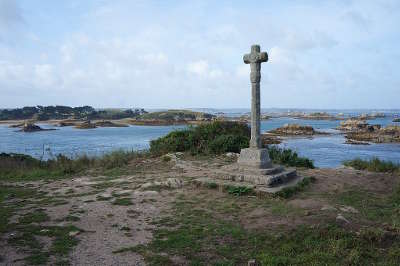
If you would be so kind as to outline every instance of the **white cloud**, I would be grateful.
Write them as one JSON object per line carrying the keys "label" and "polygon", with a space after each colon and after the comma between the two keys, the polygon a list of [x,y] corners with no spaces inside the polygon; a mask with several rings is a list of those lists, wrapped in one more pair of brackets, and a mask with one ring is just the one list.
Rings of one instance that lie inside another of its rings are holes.
{"label": "white cloud", "polygon": [[207,74],[208,74],[209,69],[209,65],[207,61],[205,60],[200,60],[198,61],[192,62],[188,64],[188,70],[189,72],[197,75],[204,76]]}
{"label": "white cloud", "polygon": [[[39,4],[36,10],[25,6],[21,9],[12,1],[0,0],[0,4],[11,5],[13,11],[5,16],[0,7],[0,39],[8,38],[12,32],[4,30],[6,23],[13,23],[14,27],[24,23],[21,11],[30,10],[28,21],[35,21],[29,28],[33,34],[25,34],[25,39],[15,45],[0,43],[0,92],[11,91],[16,87],[27,92],[25,99],[33,104],[60,103],[73,105],[88,104],[100,106],[187,107],[199,106],[222,107],[247,107],[250,98],[249,87],[250,66],[243,63],[242,55],[249,52],[251,43],[259,43],[269,54],[269,62],[262,65],[262,84],[269,93],[262,93],[262,106],[337,107],[338,103],[350,107],[356,91],[380,89],[393,94],[395,84],[399,83],[397,72],[398,53],[395,38],[398,34],[398,29],[392,26],[399,22],[400,13],[393,7],[384,9],[378,4],[363,1],[345,2],[311,2],[307,4],[265,4],[261,2],[256,6],[244,8],[235,3],[228,6],[214,1],[202,1],[193,3],[171,2],[162,5],[151,1],[127,1],[117,0],[105,4],[101,2],[91,3],[81,2],[77,8],[85,11],[87,15],[75,16],[76,27],[70,25],[66,12],[61,12],[63,3],[56,1],[45,3],[60,13],[37,15],[43,4]],[[338,98],[347,95],[337,103],[331,103],[332,97],[326,97],[326,92],[335,93]],[[11,104],[2,97],[0,107]],[[381,86],[377,86],[380,80],[388,80]],[[367,105],[377,99],[362,102]],[[384,106],[395,105],[394,101]],[[20,105],[16,100],[12,105]]]}
{"label": "white cloud", "polygon": [[[34,78],[34,82],[37,87],[44,88],[50,88],[50,86],[54,86],[56,82],[55,72],[54,70],[54,66],[53,66],[49,64],[40,64],[34,66],[34,74],[35,74]],[[52,88],[50,89],[54,89],[56,88]]]}

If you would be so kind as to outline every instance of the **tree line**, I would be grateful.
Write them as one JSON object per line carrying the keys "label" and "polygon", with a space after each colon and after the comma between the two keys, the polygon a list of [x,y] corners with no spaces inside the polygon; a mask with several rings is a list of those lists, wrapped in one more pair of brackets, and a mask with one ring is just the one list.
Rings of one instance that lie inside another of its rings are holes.
{"label": "tree line", "polygon": [[113,109],[97,110],[90,106],[73,107],[56,105],[56,106],[39,106],[29,106],[21,108],[10,109],[6,109],[0,110],[0,120],[11,120],[32,119],[36,120],[43,121],[51,119],[112,119],[133,118],[141,115],[147,112],[143,109],[128,109],[124,110],[118,109]]}

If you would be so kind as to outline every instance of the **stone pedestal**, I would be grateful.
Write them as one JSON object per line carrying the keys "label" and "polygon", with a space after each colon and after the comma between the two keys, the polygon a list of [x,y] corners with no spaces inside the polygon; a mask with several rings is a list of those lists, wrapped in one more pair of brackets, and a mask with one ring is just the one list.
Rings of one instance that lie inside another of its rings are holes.
{"label": "stone pedestal", "polygon": [[251,148],[245,148],[247,149],[242,149],[240,155],[238,159],[238,163],[241,168],[246,169],[264,169],[271,168],[272,164],[269,157],[267,149]]}

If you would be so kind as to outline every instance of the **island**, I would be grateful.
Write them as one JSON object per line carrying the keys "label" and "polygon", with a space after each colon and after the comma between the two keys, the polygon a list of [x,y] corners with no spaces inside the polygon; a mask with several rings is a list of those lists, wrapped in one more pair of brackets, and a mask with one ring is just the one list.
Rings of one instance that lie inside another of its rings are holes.
{"label": "island", "polygon": [[148,112],[141,108],[123,109],[96,109],[90,106],[75,107],[63,106],[38,106],[34,107],[27,107],[11,109],[6,109],[0,110],[0,122],[3,123],[13,124],[9,127],[22,127],[26,120],[35,122],[48,123],[58,127],[73,126],[80,129],[84,129],[100,127],[126,127],[130,125],[166,125],[189,124],[197,124],[216,120],[216,115],[188,110],[182,110],[176,109],[153,112]]}
{"label": "island", "polygon": [[322,135],[326,135],[330,133],[327,133],[314,130],[313,126],[294,124],[286,124],[283,126],[269,131],[267,132],[273,135],[284,136],[305,136]]}
{"label": "island", "polygon": [[387,143],[400,142],[400,126],[390,125],[383,127],[380,125],[371,125],[364,120],[356,119],[350,119],[341,123],[337,129],[345,132],[347,141],[346,143],[351,144],[367,144],[362,142]]}

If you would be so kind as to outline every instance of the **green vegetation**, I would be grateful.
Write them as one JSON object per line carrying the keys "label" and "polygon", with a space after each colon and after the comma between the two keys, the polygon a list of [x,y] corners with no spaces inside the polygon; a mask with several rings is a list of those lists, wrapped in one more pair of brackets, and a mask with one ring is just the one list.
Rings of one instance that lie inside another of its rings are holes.
{"label": "green vegetation", "polygon": [[0,120],[13,120],[30,119],[39,120],[43,121],[51,119],[115,119],[130,118],[137,117],[145,113],[144,109],[126,109],[128,110],[114,109],[96,110],[90,106],[75,107],[63,106],[37,106],[35,107],[27,107],[12,109],[6,109],[0,110]]}
{"label": "green vegetation", "polygon": [[91,157],[83,156],[73,159],[67,157],[63,155],[59,155],[54,159],[46,161],[36,159],[28,155],[18,154],[12,154],[0,153],[0,180],[7,180],[11,181],[24,180],[35,180],[47,178],[47,179],[58,178],[81,172],[89,169],[90,168],[99,168],[105,170],[112,170],[120,168],[128,164],[132,160],[136,158],[142,158],[150,155],[146,152],[126,151],[115,151],[100,157]]}
{"label": "green vegetation", "polygon": [[335,201],[342,205],[352,206],[357,209],[362,217],[371,221],[384,223],[388,223],[399,231],[400,229],[400,185],[391,193],[384,197],[379,196],[371,192],[354,188],[348,191],[341,193],[335,197]]}
{"label": "green vegetation", "polygon": [[182,130],[173,131],[167,135],[156,140],[151,141],[150,146],[150,152],[157,154],[165,154],[171,152],[181,152],[188,151],[194,154],[218,154],[226,152],[240,152],[241,148],[249,147],[250,129],[246,124],[234,122],[226,122],[216,121],[211,123],[201,125]]}
{"label": "green vegetation", "polygon": [[207,113],[197,112],[196,112],[188,110],[166,110],[168,111],[153,112],[149,113],[145,113],[143,114],[138,117],[139,119],[148,120],[154,120],[173,121],[177,121],[192,120],[190,121],[199,120],[210,120],[215,116]]}
{"label": "green vegetation", "polygon": [[276,146],[269,146],[268,148],[269,152],[269,156],[270,158],[274,163],[286,165],[286,166],[299,167],[311,168],[311,169],[315,168],[313,161],[307,158],[298,156],[299,155],[295,152],[289,149],[283,149]]}
{"label": "green vegetation", "polygon": [[[46,199],[45,195],[36,189],[32,189],[18,186],[0,186],[0,237],[4,239],[4,235],[7,234],[7,242],[11,245],[23,250],[28,256],[23,259],[27,265],[43,265],[48,263],[50,257],[55,258],[57,263],[63,263],[68,266],[67,256],[72,249],[79,242],[76,238],[70,235],[71,232],[80,232],[81,230],[71,225],[63,226],[44,226],[43,223],[50,221],[50,218],[43,208],[38,208],[38,206],[45,206],[47,202],[38,199]],[[35,208],[30,212],[24,214],[18,217],[15,222],[10,222],[12,216],[16,214],[18,210],[26,206],[28,204],[34,204]],[[39,238],[44,236],[48,237],[51,241],[49,245],[45,245]]]}
{"label": "green vegetation", "polygon": [[343,164],[350,167],[354,168],[358,170],[365,170],[375,172],[393,172],[400,171],[400,164],[396,164],[390,161],[387,161],[381,160],[375,157],[369,160],[363,160],[359,158],[357,158],[353,160],[345,161]]}
{"label": "green vegetation", "polygon": [[253,189],[249,187],[239,186],[238,187],[234,186],[229,186],[227,189],[228,193],[237,196],[247,195],[250,194],[254,194],[254,193]]}
{"label": "green vegetation", "polygon": [[275,196],[281,197],[286,199],[291,197],[296,194],[305,190],[310,184],[315,182],[317,180],[313,177],[305,177],[305,178],[294,186],[290,187],[287,187],[276,193],[275,192]]}
{"label": "green vegetation", "polygon": [[[158,226],[153,233],[153,240],[149,244],[122,248],[114,251],[114,253],[131,252],[137,252],[143,255],[148,265],[175,265],[170,257],[180,257],[187,265],[246,265],[248,260],[256,259],[263,265],[398,265],[400,261],[400,248],[399,235],[397,231],[388,233],[378,229],[363,229],[358,232],[350,231],[330,223],[317,226],[299,226],[289,231],[275,230],[259,230],[245,229],[239,221],[237,216],[224,216],[217,209],[225,210],[218,207],[222,202],[213,202],[214,209],[198,208],[196,201],[182,198],[175,203],[174,215],[162,218],[156,222]],[[240,207],[236,205],[232,211],[241,213]],[[236,198],[238,202],[241,198]]]}
{"label": "green vegetation", "polygon": [[127,206],[133,205],[132,199],[130,198],[116,198],[112,204],[114,205]]}

